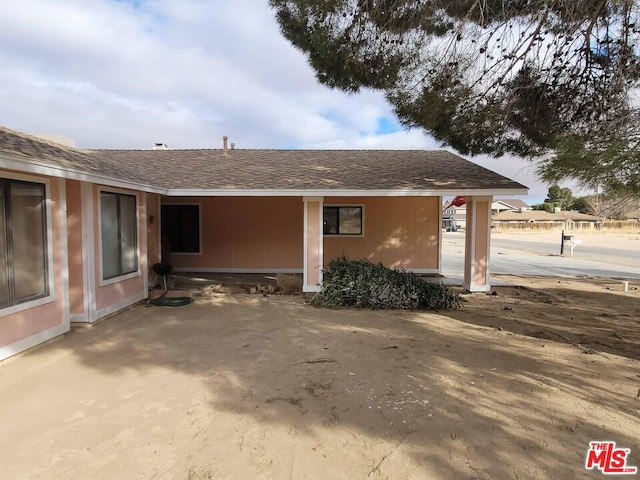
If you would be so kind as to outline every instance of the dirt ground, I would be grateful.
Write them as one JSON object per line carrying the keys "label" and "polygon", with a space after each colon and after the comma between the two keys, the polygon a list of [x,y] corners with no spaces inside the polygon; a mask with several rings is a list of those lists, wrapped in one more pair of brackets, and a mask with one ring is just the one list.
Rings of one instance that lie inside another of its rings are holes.
{"label": "dirt ground", "polygon": [[61,340],[0,366],[0,479],[97,479],[563,479],[606,478],[598,472],[584,470],[589,441],[610,440],[631,451],[628,465],[640,466],[640,285],[632,283],[625,294],[619,281],[583,279],[509,278],[521,286],[496,288],[496,295],[465,295],[464,310],[433,312],[325,310],[305,305],[302,297],[209,293],[188,306],[177,308],[140,305],[90,328],[77,329]]}

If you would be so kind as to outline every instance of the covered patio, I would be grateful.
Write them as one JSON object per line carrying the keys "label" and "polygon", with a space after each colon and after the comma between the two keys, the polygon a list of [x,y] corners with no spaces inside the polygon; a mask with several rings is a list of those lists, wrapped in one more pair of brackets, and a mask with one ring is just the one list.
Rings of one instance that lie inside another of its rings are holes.
{"label": "covered patio", "polygon": [[[64,334],[72,324],[90,324],[147,298],[150,267],[171,255],[170,263],[177,269],[197,272],[258,273],[297,272],[303,274],[303,291],[313,293],[321,288],[323,270],[331,260],[344,255],[428,275],[442,275],[442,234],[440,224],[443,195],[464,195],[470,205],[462,283],[469,292],[490,290],[490,238],[489,209],[493,196],[526,194],[528,188],[447,151],[373,150],[213,150],[82,150],[0,127],[0,182],[9,201],[2,213],[6,247],[3,252],[7,276],[0,308],[0,360]],[[30,192],[32,207],[22,202],[21,190]],[[36,208],[32,221],[25,222],[27,208]]]}
{"label": "covered patio", "polygon": [[[526,194],[526,187],[446,151],[276,151],[272,150],[166,151],[100,151],[99,156],[121,164],[132,158],[137,166],[152,167],[154,183],[172,186],[158,201],[163,256],[180,271],[247,273],[303,273],[305,292],[318,292],[322,283],[322,271],[332,259],[342,256],[370,261],[423,274],[437,275],[442,273],[442,234],[440,222],[443,195],[464,195],[469,207],[464,270],[459,273],[467,290],[481,292],[490,290],[490,212],[493,195]],[[163,169],[162,164],[182,165],[192,171],[212,171],[211,175],[194,175]]]}

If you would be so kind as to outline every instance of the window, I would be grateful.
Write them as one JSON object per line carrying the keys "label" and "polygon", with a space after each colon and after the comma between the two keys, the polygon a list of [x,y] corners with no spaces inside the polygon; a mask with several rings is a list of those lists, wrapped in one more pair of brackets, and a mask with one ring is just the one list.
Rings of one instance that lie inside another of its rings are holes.
{"label": "window", "polygon": [[45,185],[41,184],[5,179],[0,179],[0,306],[4,307],[19,304],[49,295],[47,255],[48,247],[46,221],[46,207]]}
{"label": "window", "polygon": [[162,239],[167,241],[170,246],[170,253],[200,253],[200,220],[199,205],[187,204],[175,205],[162,205],[161,212],[162,223]]}
{"label": "window", "polygon": [[138,268],[137,231],[136,199],[135,195],[128,195],[110,192],[101,192],[100,198],[101,216],[102,262],[102,274],[104,280],[136,272]]}
{"label": "window", "polygon": [[363,208],[360,206],[325,206],[323,212],[323,231],[324,235],[351,235],[358,236],[363,234],[362,222],[363,214]]}

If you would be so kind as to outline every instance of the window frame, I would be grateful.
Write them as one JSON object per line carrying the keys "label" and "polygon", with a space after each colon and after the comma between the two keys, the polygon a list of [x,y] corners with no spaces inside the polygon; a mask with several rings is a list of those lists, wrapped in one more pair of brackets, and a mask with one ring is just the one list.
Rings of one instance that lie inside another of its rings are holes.
{"label": "window frame", "polygon": [[[141,272],[140,231],[140,207],[141,203],[138,193],[122,189],[115,189],[99,188],[96,195],[98,208],[97,213],[98,235],[100,259],[99,260],[99,286],[104,286],[120,282],[140,276]],[[104,276],[104,258],[103,237],[102,232],[103,228],[102,221],[102,194],[106,194],[122,196],[129,196],[135,198],[135,238],[136,270],[131,272],[121,274],[106,278]]]}
{"label": "window frame", "polygon": [[172,255],[181,255],[185,256],[202,255],[203,250],[202,233],[202,224],[203,226],[202,217],[202,204],[195,202],[185,203],[175,202],[165,203],[163,202],[160,207],[160,215],[161,219],[160,232],[160,237],[162,240],[162,227],[165,223],[162,213],[162,207],[169,206],[194,206],[198,208],[198,246],[199,248],[197,252],[177,252],[172,250],[170,253]]}
{"label": "window frame", "polygon": [[[53,302],[56,300],[55,289],[54,264],[53,221],[51,195],[51,183],[49,178],[37,177],[3,171],[0,175],[0,180],[10,183],[24,183],[38,185],[44,187],[43,226],[44,241],[45,277],[45,286],[46,290],[45,294],[34,297],[15,303],[10,303],[5,306],[0,306],[0,317],[6,316]],[[9,234],[9,230],[7,229],[7,238]],[[5,212],[0,212],[3,216]]]}
{"label": "window frame", "polygon": [[[323,230],[323,237],[355,238],[361,238],[365,236],[365,204],[347,204],[341,203],[339,204],[323,204],[322,226]],[[340,208],[360,208],[361,212],[360,218],[361,220],[361,233],[357,234],[348,234],[344,233],[326,234],[324,232],[324,217],[325,219],[324,210],[326,208],[334,208],[338,210],[338,229],[339,231],[340,217]]]}

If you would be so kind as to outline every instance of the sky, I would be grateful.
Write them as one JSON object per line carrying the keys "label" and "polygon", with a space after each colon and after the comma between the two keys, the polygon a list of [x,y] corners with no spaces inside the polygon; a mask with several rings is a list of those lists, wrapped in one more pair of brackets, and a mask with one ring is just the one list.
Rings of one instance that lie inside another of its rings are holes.
{"label": "sky", "polygon": [[[171,148],[221,148],[224,134],[239,148],[362,149],[435,149],[443,146],[419,129],[407,130],[401,127],[381,93],[372,91],[349,94],[320,85],[303,54],[287,43],[266,0],[32,0],[0,1],[0,125],[28,133],[54,133],[73,138],[79,148],[151,148],[156,143],[165,143]],[[543,201],[548,187],[536,178],[534,166],[524,159],[476,157],[469,159],[530,187],[528,201]]]}

